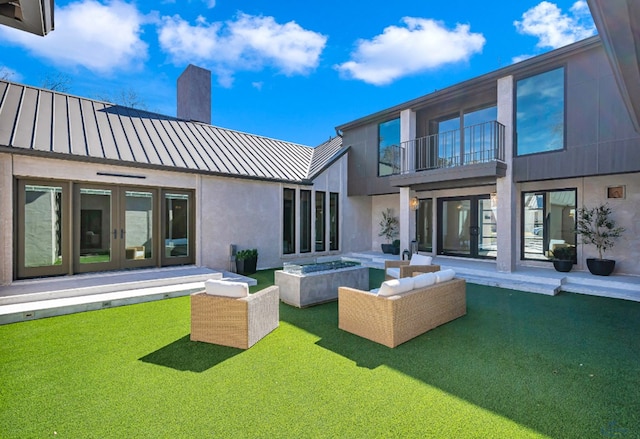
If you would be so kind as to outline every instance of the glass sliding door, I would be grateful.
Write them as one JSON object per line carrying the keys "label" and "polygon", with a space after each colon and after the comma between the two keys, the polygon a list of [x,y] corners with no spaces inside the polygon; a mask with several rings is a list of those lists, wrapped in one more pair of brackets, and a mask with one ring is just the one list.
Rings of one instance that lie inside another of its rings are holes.
{"label": "glass sliding door", "polygon": [[116,240],[124,238],[124,232],[119,229],[117,221],[114,222],[115,202],[113,188],[101,187],[78,186],[76,191],[77,197],[76,202],[78,207],[76,211],[76,271],[81,272],[103,270],[118,268],[117,251],[115,247]]}
{"label": "glass sliding door", "polygon": [[283,191],[283,238],[282,247],[283,254],[290,254],[295,253],[295,214],[296,210],[295,189],[284,188]]}
{"label": "glass sliding door", "polygon": [[429,199],[423,199],[419,200],[419,206],[417,212],[416,225],[417,223],[416,232],[416,238],[418,245],[418,250],[421,251],[429,252],[433,251],[433,201],[430,197]]}
{"label": "glass sliding door", "polygon": [[497,241],[496,212],[492,207],[490,195],[483,195],[460,198],[444,199],[439,200],[438,219],[439,240],[438,249],[438,254],[461,256],[476,258],[495,258],[497,254]]}
{"label": "glass sliding door", "polygon": [[164,235],[163,238],[164,245],[163,260],[163,265],[181,264],[194,262],[194,254],[193,250],[194,238],[191,232],[194,228],[192,197],[192,193],[182,193],[175,191],[165,191],[163,198],[164,207],[163,222]]}
{"label": "glass sliding door", "polygon": [[69,250],[66,223],[66,216],[68,200],[68,185],[53,183],[20,181],[18,185],[18,195],[19,217],[18,224],[17,269],[19,278],[63,274],[69,270]]}
{"label": "glass sliding door", "polygon": [[154,247],[154,231],[157,220],[155,216],[154,209],[155,192],[150,190],[125,190],[121,192],[124,197],[124,257],[125,261],[128,266],[138,266],[153,265],[155,254]]}
{"label": "glass sliding door", "polygon": [[311,252],[311,190],[300,190],[300,253]]}

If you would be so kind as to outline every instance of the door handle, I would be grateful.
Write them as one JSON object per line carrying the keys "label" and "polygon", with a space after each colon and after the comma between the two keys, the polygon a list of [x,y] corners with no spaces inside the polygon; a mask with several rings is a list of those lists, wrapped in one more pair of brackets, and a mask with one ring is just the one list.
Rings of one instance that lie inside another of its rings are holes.
{"label": "door handle", "polygon": [[124,229],[121,229],[121,239],[124,239]]}
{"label": "door handle", "polygon": [[113,238],[114,240],[117,239],[117,229],[114,229],[113,232]]}

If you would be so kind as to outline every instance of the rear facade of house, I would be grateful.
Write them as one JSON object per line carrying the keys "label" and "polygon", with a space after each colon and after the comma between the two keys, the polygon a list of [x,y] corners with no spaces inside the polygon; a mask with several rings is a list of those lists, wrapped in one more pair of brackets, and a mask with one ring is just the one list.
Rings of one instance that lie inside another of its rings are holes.
{"label": "rear facade of house", "polygon": [[382,211],[391,207],[400,219],[401,249],[409,249],[413,240],[420,251],[444,257],[471,258],[494,263],[498,271],[515,271],[520,266],[549,267],[554,248],[561,246],[576,247],[575,269],[586,270],[585,258],[598,257],[595,247],[582,245],[575,235],[576,209],[608,203],[618,224],[626,228],[625,234],[605,256],[617,260],[616,273],[640,275],[640,239],[638,235],[640,208],[640,134],[635,131],[599,37],[593,37],[339,126],[344,145],[349,147],[348,195],[371,197],[371,249],[379,249],[381,242],[377,232]]}

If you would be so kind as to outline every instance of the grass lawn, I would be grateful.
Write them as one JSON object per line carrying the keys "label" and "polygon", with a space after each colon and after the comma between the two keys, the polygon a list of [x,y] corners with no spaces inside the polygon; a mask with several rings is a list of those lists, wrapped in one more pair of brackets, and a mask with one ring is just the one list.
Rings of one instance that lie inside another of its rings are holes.
{"label": "grass lawn", "polygon": [[[640,303],[563,293],[554,297],[474,285],[467,285],[467,315],[393,349],[387,348],[337,329],[337,302],[301,309],[280,304],[280,327],[247,351],[189,341],[189,297],[185,297],[0,326],[0,438],[215,438],[534,438],[640,438]],[[253,292],[273,283],[273,270],[256,273],[259,283]],[[380,285],[382,270],[372,270],[371,283]]]}

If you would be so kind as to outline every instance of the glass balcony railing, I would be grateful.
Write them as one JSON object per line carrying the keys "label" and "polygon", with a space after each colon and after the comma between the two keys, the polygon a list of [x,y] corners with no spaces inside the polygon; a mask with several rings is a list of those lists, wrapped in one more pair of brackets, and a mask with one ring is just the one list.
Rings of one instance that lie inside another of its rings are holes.
{"label": "glass balcony railing", "polygon": [[397,154],[394,154],[394,160],[398,160],[393,167],[395,174],[402,174],[442,168],[448,168],[497,161],[504,161],[505,127],[496,121],[492,121],[466,127],[462,130],[455,130],[418,138],[401,143]]}

